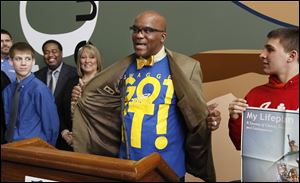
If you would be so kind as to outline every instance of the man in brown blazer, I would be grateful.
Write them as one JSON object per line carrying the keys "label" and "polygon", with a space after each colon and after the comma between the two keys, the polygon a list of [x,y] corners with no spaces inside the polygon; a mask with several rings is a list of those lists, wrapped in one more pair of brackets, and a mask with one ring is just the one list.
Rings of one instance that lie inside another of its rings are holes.
{"label": "man in brown blazer", "polygon": [[[134,24],[131,28],[132,32],[132,37],[135,53],[121,60],[99,73],[85,86],[83,92],[80,86],[73,90],[73,98],[77,99],[78,93],[82,92],[75,108],[73,121],[74,149],[76,151],[115,157],[126,158],[136,160],[153,152],[159,152],[165,160],[179,177],[183,178],[186,171],[206,181],[216,181],[212,155],[211,138],[211,130],[217,129],[221,120],[219,112],[212,106],[208,107],[202,96],[201,86],[202,82],[202,73],[199,62],[189,57],[163,48],[166,37],[166,19],[158,13],[153,11],[147,11],[139,14],[135,19]],[[156,142],[159,136],[157,127],[155,131],[156,124],[167,120],[165,137]],[[141,119],[140,134],[136,133],[136,127],[131,127]],[[146,61],[135,61],[143,58],[149,59]],[[165,73],[166,76],[161,84],[160,81]],[[168,158],[175,155],[179,157],[176,159]],[[156,102],[164,98],[160,103]],[[152,131],[146,128],[154,128]],[[173,139],[178,140],[173,143]],[[154,76],[153,73],[159,73]],[[167,85],[167,89],[163,89]],[[166,106],[166,110],[162,110]]]}

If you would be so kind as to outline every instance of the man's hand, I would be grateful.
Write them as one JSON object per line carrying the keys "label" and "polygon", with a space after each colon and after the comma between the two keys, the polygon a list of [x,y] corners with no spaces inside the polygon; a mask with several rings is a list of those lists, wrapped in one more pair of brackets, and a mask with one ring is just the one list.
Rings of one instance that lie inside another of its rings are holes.
{"label": "man's hand", "polygon": [[73,137],[72,132],[68,131],[70,130],[64,129],[66,130],[63,130],[61,134],[63,138],[67,143],[68,145],[73,146]]}
{"label": "man's hand", "polygon": [[228,108],[230,116],[233,119],[238,119],[240,114],[242,114],[242,112],[246,110],[246,107],[248,107],[247,101],[241,98],[237,98],[235,99],[230,103]]}
{"label": "man's hand", "polygon": [[215,108],[219,105],[217,103],[213,103],[213,104],[208,105],[209,114],[206,120],[207,122],[208,128],[212,130],[210,131],[213,131],[219,128],[219,127],[221,120],[221,115],[220,111],[219,111]]}

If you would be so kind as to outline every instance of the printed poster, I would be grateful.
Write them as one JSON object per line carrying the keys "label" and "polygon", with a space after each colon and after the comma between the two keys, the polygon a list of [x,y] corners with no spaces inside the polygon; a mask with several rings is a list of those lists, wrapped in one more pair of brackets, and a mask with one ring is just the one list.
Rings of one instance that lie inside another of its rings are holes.
{"label": "printed poster", "polygon": [[250,107],[243,113],[242,132],[242,182],[248,182],[299,182],[299,111],[268,109]]}

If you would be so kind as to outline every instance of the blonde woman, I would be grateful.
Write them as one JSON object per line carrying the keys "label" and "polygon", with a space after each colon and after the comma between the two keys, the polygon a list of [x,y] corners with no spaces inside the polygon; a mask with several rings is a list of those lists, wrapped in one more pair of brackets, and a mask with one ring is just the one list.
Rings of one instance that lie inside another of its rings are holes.
{"label": "blonde woman", "polygon": [[80,77],[79,82],[79,84],[84,84],[84,85],[94,77],[96,73],[101,71],[102,69],[102,62],[101,55],[98,49],[94,46],[90,44],[86,44],[80,49],[79,50],[77,60],[77,68],[78,76]]}
{"label": "blonde woman", "polygon": [[[96,74],[102,70],[102,57],[100,52],[94,45],[90,44],[86,44],[81,48],[79,50],[76,62],[77,66],[77,72],[79,77],[79,81],[78,85],[79,85],[84,88],[84,87]],[[73,135],[71,131],[67,129],[65,129],[62,133],[63,138],[64,138],[69,145],[72,146],[73,142]],[[71,103],[71,115],[73,118],[74,106],[76,105],[76,101],[72,100]]]}

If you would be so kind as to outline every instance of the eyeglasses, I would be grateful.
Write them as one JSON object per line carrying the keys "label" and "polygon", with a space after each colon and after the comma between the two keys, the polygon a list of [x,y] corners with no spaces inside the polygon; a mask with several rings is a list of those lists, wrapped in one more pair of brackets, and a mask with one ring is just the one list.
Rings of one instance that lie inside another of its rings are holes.
{"label": "eyeglasses", "polygon": [[31,57],[21,57],[15,56],[17,57],[13,57],[13,61],[18,62],[23,62],[21,61],[29,62],[33,60],[33,58]]}
{"label": "eyeglasses", "polygon": [[155,32],[164,32],[166,31],[155,29],[156,28],[147,27],[139,28],[135,26],[132,26],[128,28],[135,34],[138,34],[140,32],[143,34],[149,34]]}

